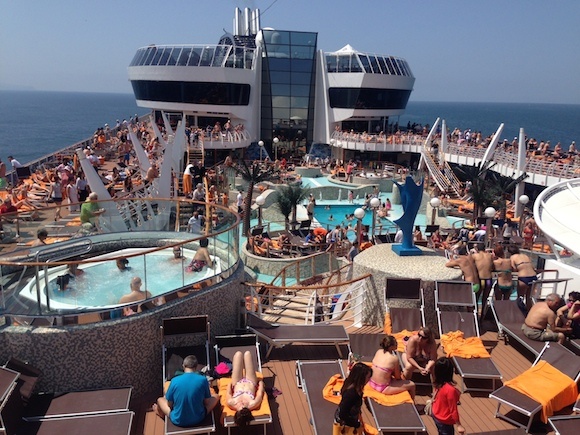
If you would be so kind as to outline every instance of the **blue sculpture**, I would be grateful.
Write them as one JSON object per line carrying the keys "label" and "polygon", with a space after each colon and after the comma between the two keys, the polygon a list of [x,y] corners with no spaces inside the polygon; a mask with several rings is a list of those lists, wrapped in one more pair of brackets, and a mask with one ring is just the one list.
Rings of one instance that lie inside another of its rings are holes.
{"label": "blue sculpture", "polygon": [[411,176],[407,176],[404,186],[394,181],[399,189],[401,197],[401,202],[403,209],[403,215],[398,219],[394,221],[401,229],[403,233],[403,242],[400,244],[394,244],[392,250],[400,256],[415,256],[422,255],[422,251],[418,247],[414,245],[413,231],[415,219],[421,204],[423,192],[423,187],[424,179],[418,186]]}

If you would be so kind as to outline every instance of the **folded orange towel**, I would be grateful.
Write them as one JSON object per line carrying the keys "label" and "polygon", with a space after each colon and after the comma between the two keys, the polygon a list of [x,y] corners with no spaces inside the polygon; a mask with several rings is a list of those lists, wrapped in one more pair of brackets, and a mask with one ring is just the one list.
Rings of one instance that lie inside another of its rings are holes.
{"label": "folded orange towel", "polygon": [[448,357],[475,358],[490,358],[490,356],[479,337],[468,337],[467,339],[463,338],[463,331],[454,331],[441,335],[441,343]]}
{"label": "folded orange towel", "polygon": [[[227,404],[227,390],[231,382],[231,378],[227,377],[218,379],[218,393],[220,396],[220,402],[222,406],[222,413],[221,417],[222,421],[227,417],[232,417],[235,415],[236,411],[230,408]],[[252,411],[252,415],[257,416],[270,415],[271,411],[266,393],[263,399],[259,408]],[[263,375],[259,372],[255,372],[259,380],[263,379]]]}
{"label": "folded orange towel", "polygon": [[537,364],[511,380],[505,382],[504,384],[541,403],[543,408],[541,418],[544,423],[548,424],[548,418],[558,411],[565,407],[574,403],[578,396],[578,388],[575,382],[570,378],[555,368],[547,362],[541,360]]}

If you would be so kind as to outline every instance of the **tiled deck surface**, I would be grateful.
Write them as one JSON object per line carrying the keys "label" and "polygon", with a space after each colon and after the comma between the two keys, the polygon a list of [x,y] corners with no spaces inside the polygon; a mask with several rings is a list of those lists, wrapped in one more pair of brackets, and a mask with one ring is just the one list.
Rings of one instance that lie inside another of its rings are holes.
{"label": "tiled deck surface", "polygon": [[[328,346],[295,345],[273,350],[270,360],[264,363],[263,371],[267,387],[274,386],[284,394],[270,400],[273,417],[273,423],[267,426],[267,435],[296,435],[314,433],[310,424],[310,413],[305,395],[296,385],[295,360],[313,360],[336,359],[338,355],[334,347]],[[488,398],[486,393],[474,393],[463,393],[461,397],[460,413],[463,424],[468,434],[481,433],[508,433],[516,428],[512,425],[494,417],[495,409],[498,403]],[[531,366],[531,361],[509,345],[497,340],[497,332],[489,331],[482,335],[485,344],[492,347],[491,354],[505,380],[513,378]],[[133,405],[137,414],[133,429],[133,435],[164,435],[163,421],[148,410],[155,398],[151,397]],[[416,398],[416,404],[429,434],[437,434],[436,428],[430,417],[423,415],[422,410],[430,390],[419,386]],[[261,434],[262,426],[252,426],[243,430],[233,429],[231,434]],[[540,434],[551,433],[548,428],[540,423],[534,423],[533,432]],[[365,332],[380,332],[374,327],[364,327],[350,333]],[[227,434],[226,430],[218,426],[217,434]],[[571,407],[563,410],[560,414],[572,414]],[[459,386],[459,378],[456,374],[456,378]]]}

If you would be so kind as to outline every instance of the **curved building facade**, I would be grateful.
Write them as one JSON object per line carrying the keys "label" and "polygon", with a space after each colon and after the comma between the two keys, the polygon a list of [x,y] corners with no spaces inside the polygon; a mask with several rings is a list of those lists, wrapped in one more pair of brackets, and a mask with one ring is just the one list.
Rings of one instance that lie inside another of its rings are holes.
{"label": "curved building facade", "polygon": [[259,10],[235,10],[233,33],[226,33],[216,45],[149,46],[138,49],[127,70],[139,106],[170,113],[184,114],[189,125],[204,128],[213,127],[216,123],[243,126],[245,134],[234,146],[215,140],[203,145],[208,149],[245,148],[262,140],[271,157],[277,157],[278,150],[298,154],[314,143],[328,144],[335,129],[374,132],[385,131],[390,117],[401,115],[405,111],[415,80],[407,61],[397,57],[359,52],[348,45],[335,52],[324,52],[317,47],[317,32],[285,31],[261,27]]}

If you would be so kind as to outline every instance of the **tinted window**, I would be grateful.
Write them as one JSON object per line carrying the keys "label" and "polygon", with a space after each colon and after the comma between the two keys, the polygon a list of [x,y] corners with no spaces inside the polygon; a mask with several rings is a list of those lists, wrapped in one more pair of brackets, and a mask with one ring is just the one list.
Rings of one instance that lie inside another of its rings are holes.
{"label": "tinted window", "polygon": [[232,105],[249,105],[250,85],[246,84],[222,83],[195,82],[147,81],[132,81],[132,85],[136,99],[155,101],[162,101],[197,104]]}
{"label": "tinted window", "polygon": [[411,91],[409,90],[387,89],[365,88],[329,88],[330,107],[335,108],[364,109],[404,109],[408,101]]}

